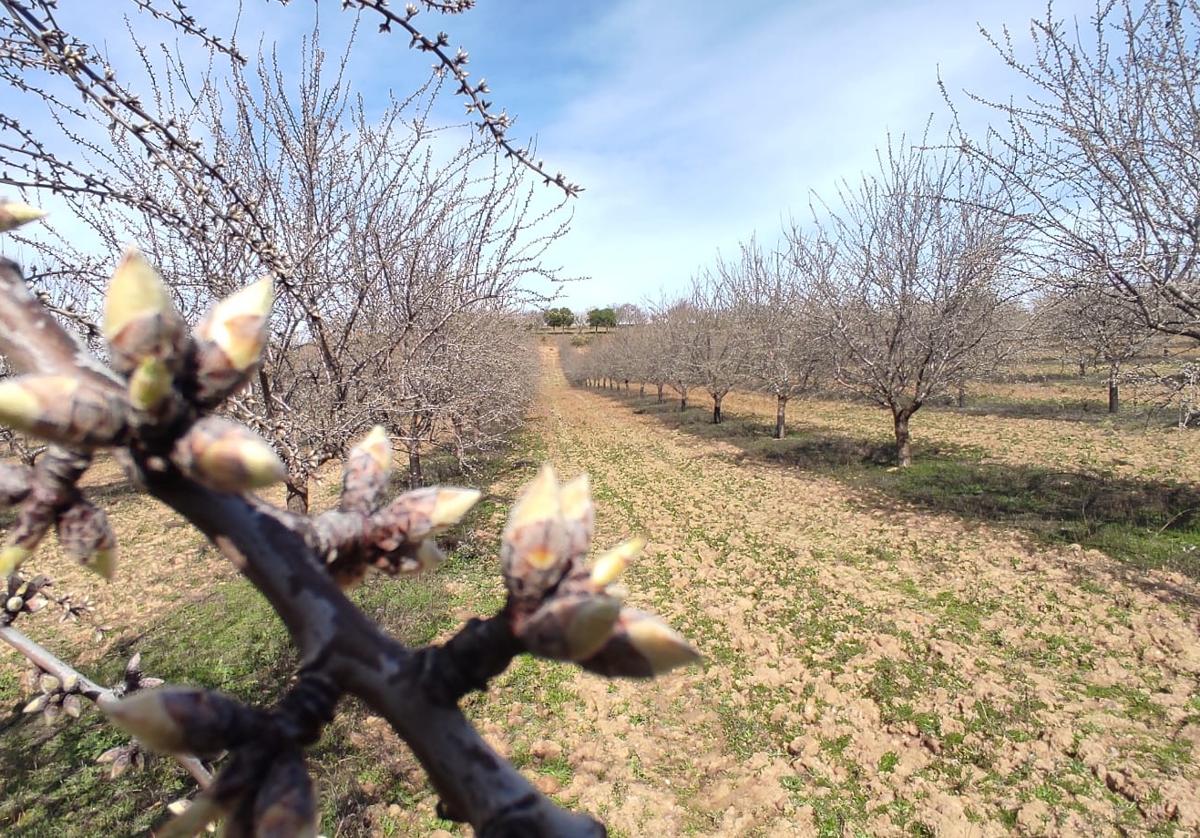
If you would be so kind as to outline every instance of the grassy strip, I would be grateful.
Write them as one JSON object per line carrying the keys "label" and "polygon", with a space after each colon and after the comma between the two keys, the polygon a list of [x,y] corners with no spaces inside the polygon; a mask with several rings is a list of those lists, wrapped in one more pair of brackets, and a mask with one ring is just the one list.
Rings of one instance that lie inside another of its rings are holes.
{"label": "grassy strip", "polygon": [[676,406],[636,397],[625,400],[638,412],[651,415],[668,426],[705,439],[717,439],[738,447],[748,458],[802,468],[878,494],[887,500],[978,521],[1018,527],[1049,543],[1076,544],[1101,551],[1138,569],[1165,568],[1200,579],[1200,488],[1192,484],[1138,480],[1102,474],[985,461],[978,449],[914,444],[914,465],[905,469],[889,468],[894,459],[891,445],[876,440],[794,429],[781,440],[772,439],[772,425],[757,417],[732,414],[720,425],[713,425],[706,407],[691,407],[681,413]]}

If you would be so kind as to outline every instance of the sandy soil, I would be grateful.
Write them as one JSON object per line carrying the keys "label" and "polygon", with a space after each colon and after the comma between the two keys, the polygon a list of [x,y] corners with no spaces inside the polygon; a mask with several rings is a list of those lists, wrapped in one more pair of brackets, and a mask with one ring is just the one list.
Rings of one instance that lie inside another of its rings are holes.
{"label": "sandy soil", "polygon": [[507,751],[529,742],[530,769],[565,761],[570,769],[539,772],[539,783],[565,802],[601,815],[617,834],[822,835],[873,834],[1001,835],[1196,834],[1200,831],[1200,626],[1196,585],[1170,574],[1146,574],[1131,582],[1098,551],[1039,547],[1014,531],[970,525],[948,516],[875,510],[841,484],[792,470],[740,461],[731,447],[675,432],[596,394],[567,387],[547,347],[542,417],[536,420],[552,461],[566,475],[589,471],[599,505],[598,546],[641,532],[651,540],[647,555],[628,575],[631,603],[661,612],[704,652],[705,664],[649,685],[570,674],[561,713],[497,719],[488,732]]}

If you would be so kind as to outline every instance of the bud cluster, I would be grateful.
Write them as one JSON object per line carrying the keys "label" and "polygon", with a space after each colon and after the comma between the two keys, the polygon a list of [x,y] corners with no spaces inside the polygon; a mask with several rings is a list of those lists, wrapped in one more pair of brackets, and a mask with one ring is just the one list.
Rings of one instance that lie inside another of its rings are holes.
{"label": "bud cluster", "polygon": [[[114,374],[97,366],[80,350],[76,366],[26,374],[0,381],[0,423],[58,444],[72,456],[86,458],[91,449],[132,444],[159,454],[186,474],[218,492],[239,492],[262,488],[287,476],[281,460],[268,443],[245,427],[228,420],[204,414],[244,386],[260,362],[269,337],[268,320],[273,297],[271,280],[263,279],[219,301],[191,335],[159,273],[135,250],[129,250],[115,269],[104,302],[102,329]],[[32,553],[50,527],[55,526],[64,551],[108,579],[115,568],[116,541],[104,513],[80,497],[73,484],[83,469],[48,492],[30,492],[40,474],[7,467],[0,469],[0,502],[22,503],[21,513],[0,553],[0,575],[12,574]],[[11,221],[38,217],[20,205],[0,203],[0,228]]]}
{"label": "bud cluster", "polygon": [[46,672],[35,666],[24,675],[24,684],[29,691],[39,693],[23,707],[23,713],[31,715],[40,713],[45,724],[52,725],[64,716],[71,719],[78,718],[82,714],[84,700],[79,691],[79,677],[73,673],[61,678],[53,674]]}
{"label": "bud cluster", "polygon": [[340,509],[320,515],[315,523],[319,534],[316,549],[327,558],[329,572],[343,589],[357,585],[371,566],[388,575],[409,575],[433,569],[446,559],[435,538],[459,522],[481,497],[479,490],[453,487],[427,487],[403,493],[379,509],[379,499],[390,479],[392,467],[391,443],[382,427],[376,427],[351,450],[345,465]]}
{"label": "bud cluster", "polygon": [[127,663],[123,673],[122,681],[113,688],[113,693],[119,697],[139,690],[156,688],[163,685],[164,681],[159,678],[149,677],[145,675],[141,667],[141,652],[133,654]]}
{"label": "bud cluster", "polygon": [[95,761],[99,764],[109,766],[109,779],[114,779],[122,775],[131,769],[142,770],[147,766],[148,756],[144,748],[136,740],[122,745],[113,747],[102,753]]}
{"label": "bud cluster", "polygon": [[0,625],[9,625],[22,613],[35,613],[43,609],[50,602],[42,590],[50,586],[50,582],[45,576],[38,576],[27,581],[16,575],[12,575],[7,579],[6,596],[0,616]]}
{"label": "bud cluster", "polygon": [[594,509],[586,476],[560,486],[552,468],[547,464],[525,490],[512,509],[502,536],[501,559],[503,576],[510,595],[510,610],[513,632],[529,652],[547,658],[574,661],[584,668],[608,676],[651,677],[700,658],[684,639],[656,617],[623,605],[621,592],[613,586],[629,562],[645,545],[640,539],[625,542],[599,556],[590,569],[585,564],[594,526]]}
{"label": "bud cluster", "polygon": [[[168,687],[138,691],[104,707],[106,715],[152,750],[176,754],[213,755],[228,751],[229,756],[214,783],[189,804],[171,806],[176,817],[160,835],[195,835],[216,819],[225,819],[225,834],[315,836],[317,821],[316,799],[301,747],[318,738],[320,727],[330,719],[341,691],[326,681],[302,678],[271,712],[251,708],[226,695],[210,690]],[[126,759],[125,752],[117,752],[113,760]]]}

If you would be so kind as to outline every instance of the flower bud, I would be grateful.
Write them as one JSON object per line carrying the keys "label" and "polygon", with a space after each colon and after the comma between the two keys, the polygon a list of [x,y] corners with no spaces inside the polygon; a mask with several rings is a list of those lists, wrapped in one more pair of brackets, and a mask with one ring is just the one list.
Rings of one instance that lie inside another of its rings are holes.
{"label": "flower bud", "polygon": [[161,362],[169,389],[171,373],[178,370],[182,364],[186,342],[186,326],[159,274],[136,249],[129,249],[115,270],[105,296],[102,331],[109,345],[112,366],[120,372],[128,373],[142,361],[153,359]]}
{"label": "flower bud", "polygon": [[598,652],[580,663],[583,668],[610,677],[653,677],[685,664],[699,660],[700,656],[685,639],[655,616],[629,608],[623,608],[608,640]]}
{"label": "flower bud", "polygon": [[600,588],[604,588],[613,583],[622,575],[630,560],[640,554],[646,544],[643,538],[633,538],[621,543],[597,557],[591,571],[591,582]]}
{"label": "flower bud", "polygon": [[81,697],[77,694],[69,694],[63,700],[62,707],[64,712],[72,718],[78,718],[82,715],[83,705]]}
{"label": "flower bud", "polygon": [[29,222],[43,218],[48,214],[44,211],[23,203],[0,200],[0,233],[13,230]]}
{"label": "flower bud", "polygon": [[265,487],[284,480],[287,475],[286,468],[271,446],[244,426],[220,417],[208,416],[196,422],[177,442],[172,454],[173,461],[194,478],[215,490],[225,492],[242,492]]}
{"label": "flower bud", "polygon": [[107,580],[111,580],[115,571],[117,552],[116,538],[107,519],[106,513],[86,500],[78,500],[59,515],[56,530],[60,545],[66,554]]}
{"label": "flower bud", "polygon": [[42,711],[43,722],[48,726],[52,726],[61,716],[63,712],[62,705],[51,699],[45,706]]}
{"label": "flower bud", "polygon": [[88,383],[75,376],[49,375],[25,375],[0,381],[0,423],[48,440],[68,445],[88,447],[117,444],[123,441],[129,429],[127,418],[127,404],[119,393]]}
{"label": "flower bud", "polygon": [[546,464],[514,505],[502,534],[501,557],[502,572],[508,589],[515,597],[538,599],[558,582],[567,571],[570,535],[562,515],[559,489],[553,468]]}
{"label": "flower bud", "polygon": [[245,383],[260,360],[269,338],[269,315],[273,300],[273,284],[268,277],[244,288],[219,302],[196,330],[196,396],[202,405],[213,406],[238,390]]}
{"label": "flower bud", "polygon": [[463,517],[478,501],[482,495],[480,491],[473,489],[450,487],[438,487],[433,507],[430,513],[430,523],[434,533],[440,532],[458,523]]}
{"label": "flower bud", "polygon": [[56,676],[49,673],[44,673],[40,676],[38,686],[41,691],[45,693],[52,693],[58,690],[61,686],[61,680]]}
{"label": "flower bud", "polygon": [[568,536],[567,554],[574,559],[580,559],[587,555],[594,528],[594,507],[590,493],[590,483],[587,473],[563,485],[560,492],[561,513],[565,524]]}
{"label": "flower bud", "polygon": [[531,653],[544,657],[562,660],[582,660],[595,654],[608,640],[621,609],[620,601],[602,594],[559,594],[545,601],[520,627],[517,635]]}
{"label": "flower bud", "polygon": [[205,690],[164,687],[136,692],[116,702],[104,705],[102,709],[112,720],[151,749],[169,753],[190,753],[199,756],[215,754],[230,747],[261,721],[251,717],[248,709],[233,699],[218,693]]}
{"label": "flower bud", "polygon": [[166,398],[172,390],[173,376],[165,362],[156,358],[146,358],[139,362],[130,377],[128,388],[130,402],[139,411],[153,412]]}
{"label": "flower bud", "polygon": [[368,435],[351,449],[346,461],[343,478],[343,486],[340,504],[343,511],[368,513],[374,509],[378,498],[390,479],[392,467],[392,456],[391,443],[383,427],[376,425]]}
{"label": "flower bud", "polygon": [[[431,538],[458,521],[480,497],[478,490],[449,487],[428,487],[403,493],[369,518],[363,540],[373,565],[387,574],[408,574],[430,569],[445,561],[445,555]],[[357,574],[347,573],[340,584],[353,583]]]}
{"label": "flower bud", "polygon": [[19,596],[14,596],[9,598],[8,598],[5,604],[5,610],[11,613],[19,613],[24,608],[25,600]]}

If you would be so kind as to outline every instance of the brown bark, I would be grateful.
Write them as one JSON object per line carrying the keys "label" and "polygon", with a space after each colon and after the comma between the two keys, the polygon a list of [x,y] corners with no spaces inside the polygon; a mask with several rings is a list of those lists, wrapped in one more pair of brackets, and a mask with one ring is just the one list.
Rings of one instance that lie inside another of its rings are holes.
{"label": "brown bark", "polygon": [[717,396],[713,395],[713,413],[712,424],[720,424],[722,421],[722,410],[721,408],[723,396]]}
{"label": "brown bark", "polygon": [[1108,398],[1107,409],[1109,414],[1115,414],[1119,412],[1119,383],[1115,369],[1110,372],[1108,383]]}
{"label": "brown bark", "polygon": [[786,407],[788,400],[788,396],[780,394],[777,398],[777,405],[776,420],[774,434],[774,439],[782,439],[786,431]]}
{"label": "brown bark", "polygon": [[894,427],[897,457],[897,466],[904,468],[912,465],[911,445],[909,426],[909,420],[913,411],[903,410],[894,413]]}
{"label": "brown bark", "polygon": [[302,515],[307,514],[309,501],[309,493],[306,480],[299,478],[290,478],[286,484],[287,497],[286,501],[287,509],[294,513]]}
{"label": "brown bark", "polygon": [[408,480],[409,488],[419,488],[423,483],[423,474],[419,443],[414,442],[409,450],[409,469]]}

